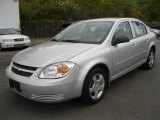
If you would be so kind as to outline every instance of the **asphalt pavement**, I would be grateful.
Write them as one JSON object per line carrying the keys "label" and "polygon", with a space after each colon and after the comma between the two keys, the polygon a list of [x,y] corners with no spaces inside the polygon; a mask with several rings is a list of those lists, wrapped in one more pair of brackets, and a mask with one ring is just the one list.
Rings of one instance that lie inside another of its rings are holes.
{"label": "asphalt pavement", "polygon": [[[96,105],[90,106],[82,103],[79,99],[71,100],[66,102],[53,104],[48,104],[35,102],[24,98],[10,91],[7,85],[6,80],[8,79],[5,74],[5,69],[9,64],[11,60],[13,55],[23,49],[10,49],[0,52],[0,120],[160,120],[160,39],[157,43],[156,62],[154,68],[151,70],[143,70],[141,67],[135,70],[112,82],[111,87],[106,93],[102,101]],[[37,44],[37,42],[34,43]]]}

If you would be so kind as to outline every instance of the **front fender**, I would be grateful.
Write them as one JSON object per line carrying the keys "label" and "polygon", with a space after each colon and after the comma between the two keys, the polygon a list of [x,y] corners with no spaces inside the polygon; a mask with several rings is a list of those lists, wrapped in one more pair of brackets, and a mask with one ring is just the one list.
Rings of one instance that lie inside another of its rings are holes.
{"label": "front fender", "polygon": [[111,51],[109,47],[107,48],[99,47],[101,48],[97,48],[94,50],[88,51],[82,54],[77,56],[74,58],[70,59],[70,61],[76,63],[78,65],[79,69],[79,73],[77,78],[78,83],[77,83],[79,88],[82,94],[83,86],[84,82],[87,75],[91,69],[95,66],[99,64],[103,64],[107,67],[109,72],[109,76],[113,75],[112,74],[112,56]]}

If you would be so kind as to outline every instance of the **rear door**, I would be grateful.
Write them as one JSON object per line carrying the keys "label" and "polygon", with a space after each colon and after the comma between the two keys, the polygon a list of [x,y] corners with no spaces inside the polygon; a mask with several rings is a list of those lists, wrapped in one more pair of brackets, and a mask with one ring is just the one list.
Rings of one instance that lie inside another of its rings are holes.
{"label": "rear door", "polygon": [[132,46],[133,51],[135,55],[133,59],[134,60],[134,64],[136,65],[140,64],[145,61],[147,53],[147,49],[149,44],[148,33],[147,35],[147,30],[144,24],[138,21],[133,21],[131,22],[133,33],[134,33],[133,35],[134,39],[131,40]]}

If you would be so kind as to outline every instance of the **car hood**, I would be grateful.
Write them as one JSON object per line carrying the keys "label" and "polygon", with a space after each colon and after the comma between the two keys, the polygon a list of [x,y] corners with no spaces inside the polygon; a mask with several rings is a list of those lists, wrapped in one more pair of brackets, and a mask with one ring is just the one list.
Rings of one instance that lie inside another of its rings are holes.
{"label": "car hood", "polygon": [[50,64],[69,60],[69,59],[74,57],[79,54],[92,48],[98,46],[95,44],[88,44],[78,43],[60,42],[56,42],[50,41],[52,42],[49,42],[42,44],[31,47],[18,53],[13,57],[13,61],[23,65],[37,67],[44,67]]}
{"label": "car hood", "polygon": [[27,36],[19,34],[12,34],[10,35],[0,35],[0,38],[3,39],[11,39],[22,38],[26,38]]}

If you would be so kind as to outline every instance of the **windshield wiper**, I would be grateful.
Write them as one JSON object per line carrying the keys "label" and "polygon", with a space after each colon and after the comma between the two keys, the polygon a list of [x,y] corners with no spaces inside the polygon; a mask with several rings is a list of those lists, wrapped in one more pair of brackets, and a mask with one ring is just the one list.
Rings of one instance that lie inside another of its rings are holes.
{"label": "windshield wiper", "polygon": [[80,41],[76,40],[63,40],[57,39],[53,39],[50,41],[62,42],[69,42],[78,43],[82,43]]}
{"label": "windshield wiper", "polygon": [[52,38],[51,41],[62,42],[64,40]]}
{"label": "windshield wiper", "polygon": [[69,42],[78,43],[82,43],[80,41],[76,40],[63,40],[60,42]]}
{"label": "windshield wiper", "polygon": [[19,34],[17,33],[7,33],[10,34]]}

